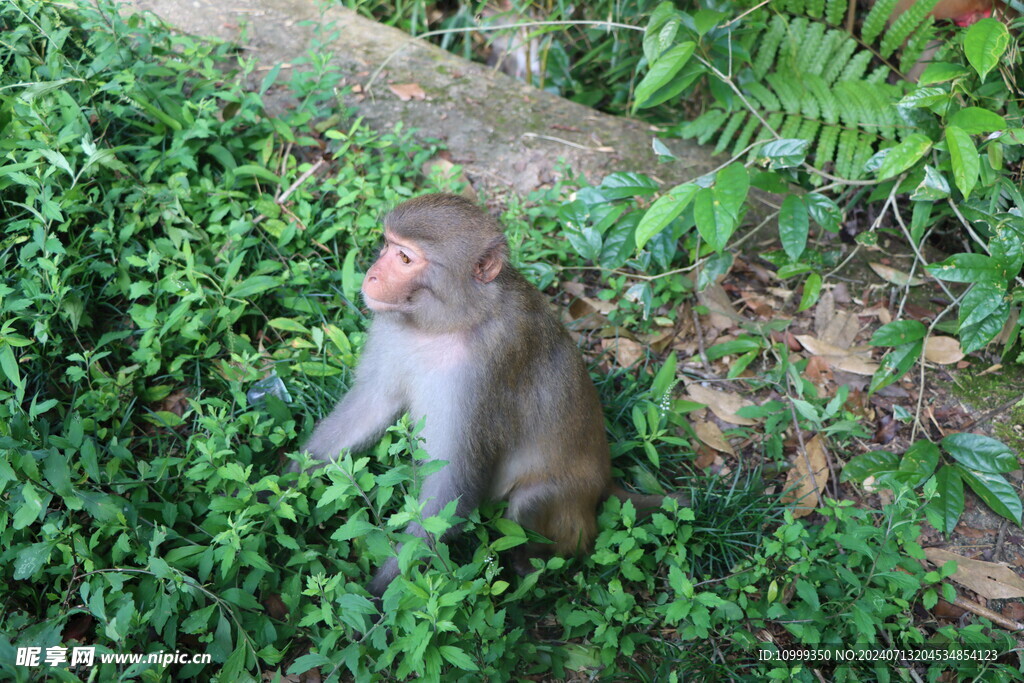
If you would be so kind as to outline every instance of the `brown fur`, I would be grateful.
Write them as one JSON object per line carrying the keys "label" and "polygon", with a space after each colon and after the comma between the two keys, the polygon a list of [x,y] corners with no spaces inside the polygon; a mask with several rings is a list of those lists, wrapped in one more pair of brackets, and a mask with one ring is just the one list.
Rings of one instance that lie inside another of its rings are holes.
{"label": "brown fur", "polygon": [[[414,420],[425,416],[424,445],[431,457],[448,461],[448,465],[425,481],[422,493],[427,517],[457,498],[457,514],[463,515],[486,499],[508,500],[508,517],[552,540],[552,551],[565,555],[589,550],[595,537],[597,506],[611,494],[647,509],[658,507],[663,497],[627,493],[612,481],[609,452],[598,395],[574,344],[549,307],[547,299],[507,262],[507,244],[498,222],[463,197],[437,193],[410,200],[397,207],[385,220],[385,234],[425,255],[428,264],[403,280],[402,265],[371,269],[376,274],[401,280],[385,284],[397,291],[400,304],[377,309],[355,383],[333,412],[318,425],[305,448],[314,458],[329,461],[341,450],[368,447],[399,414],[410,411]],[[379,595],[399,572],[393,558],[379,570],[369,589]],[[413,523],[407,531],[424,537],[423,528]],[[531,545],[527,552],[539,554],[546,549]]]}

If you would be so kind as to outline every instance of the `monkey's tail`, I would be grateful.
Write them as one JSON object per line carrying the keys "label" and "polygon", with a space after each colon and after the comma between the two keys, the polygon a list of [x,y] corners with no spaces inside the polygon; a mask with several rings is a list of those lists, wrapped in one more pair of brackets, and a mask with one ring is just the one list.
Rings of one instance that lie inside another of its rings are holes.
{"label": "monkey's tail", "polygon": [[606,497],[617,497],[621,502],[631,501],[641,518],[648,516],[660,509],[665,497],[675,498],[682,506],[689,506],[690,498],[685,492],[674,492],[663,495],[644,494],[628,491],[616,484],[611,484]]}

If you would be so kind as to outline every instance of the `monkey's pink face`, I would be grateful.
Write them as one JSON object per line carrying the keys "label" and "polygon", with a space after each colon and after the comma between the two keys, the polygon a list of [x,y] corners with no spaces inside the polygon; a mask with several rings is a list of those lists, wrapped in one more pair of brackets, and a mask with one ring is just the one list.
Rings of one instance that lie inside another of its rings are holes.
{"label": "monkey's pink face", "polygon": [[412,303],[411,298],[415,291],[420,288],[424,272],[429,263],[422,249],[410,240],[401,239],[390,233],[385,232],[385,244],[378,258],[367,272],[362,285],[362,292],[368,308],[376,312],[401,310]]}

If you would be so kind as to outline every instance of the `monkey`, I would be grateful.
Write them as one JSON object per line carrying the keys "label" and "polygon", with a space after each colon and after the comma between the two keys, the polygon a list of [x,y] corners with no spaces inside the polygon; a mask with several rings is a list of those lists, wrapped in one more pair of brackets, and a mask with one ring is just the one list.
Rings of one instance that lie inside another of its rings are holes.
{"label": "monkey", "polygon": [[[628,492],[614,482],[602,408],[595,388],[578,349],[540,291],[509,263],[507,240],[498,221],[465,197],[449,194],[428,194],[401,203],[384,218],[384,246],[364,277],[361,294],[373,317],[352,386],[329,415],[317,424],[303,449],[323,467],[343,450],[358,451],[372,445],[403,413],[425,422],[421,435],[430,458],[448,461],[444,467],[425,478],[420,492],[424,518],[435,515],[453,500],[460,518],[486,500],[507,501],[506,516],[552,541],[550,548],[533,542],[524,550],[528,556],[553,552],[564,556],[588,552],[596,535],[598,506],[609,496],[631,501],[643,515],[660,507],[665,497]],[[391,557],[378,569],[367,590],[379,597],[399,573],[396,557]],[[415,522],[405,530],[411,535],[427,538],[425,530]]]}

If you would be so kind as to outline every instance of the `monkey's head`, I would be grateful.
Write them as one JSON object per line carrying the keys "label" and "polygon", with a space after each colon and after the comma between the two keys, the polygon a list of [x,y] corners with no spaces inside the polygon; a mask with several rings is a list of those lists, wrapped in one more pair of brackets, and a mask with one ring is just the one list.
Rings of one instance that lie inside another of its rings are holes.
{"label": "monkey's head", "polygon": [[453,194],[431,194],[408,200],[397,207],[384,219],[384,246],[378,258],[366,273],[362,289],[367,306],[377,314],[397,314],[418,328],[431,331],[453,331],[473,325],[488,314],[499,295],[500,285],[496,280],[507,266],[507,242],[498,222],[467,199]]}

